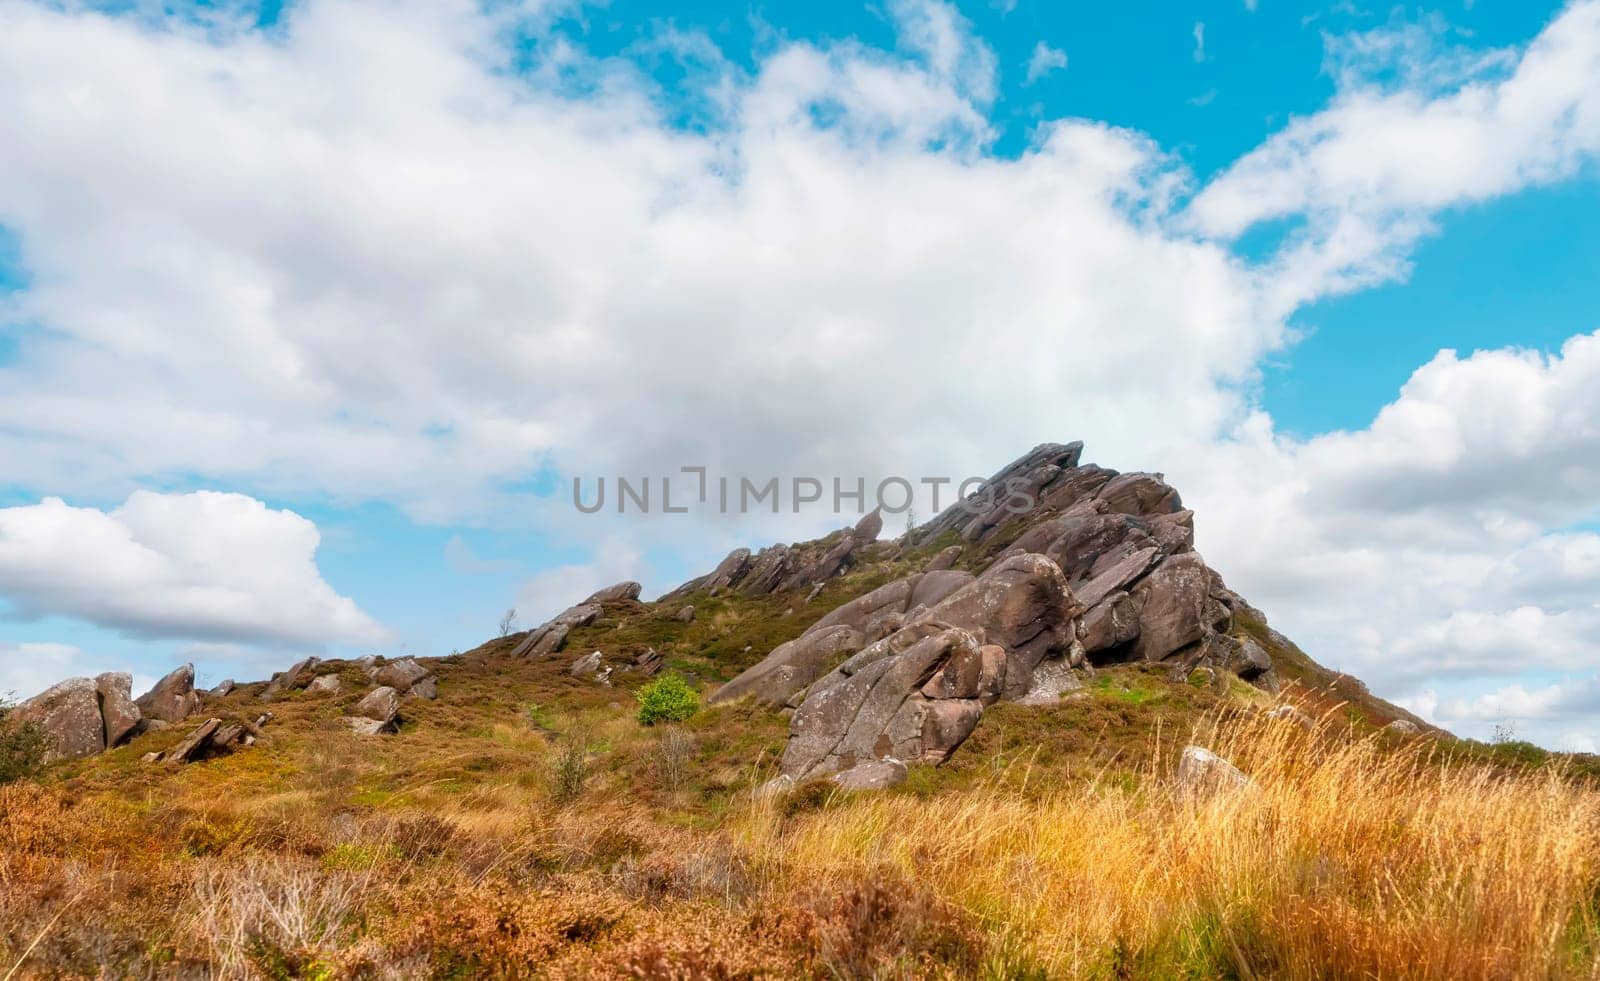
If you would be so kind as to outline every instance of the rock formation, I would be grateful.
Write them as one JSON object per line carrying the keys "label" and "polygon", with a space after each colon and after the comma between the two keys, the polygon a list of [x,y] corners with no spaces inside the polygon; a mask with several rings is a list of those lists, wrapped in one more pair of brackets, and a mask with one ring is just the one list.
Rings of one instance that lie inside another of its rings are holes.
{"label": "rock formation", "polygon": [[119,744],[131,735],[141,720],[140,710],[131,698],[131,675],[124,673],[106,673],[94,678],[81,677],[63,681],[17,706],[13,716],[16,721],[36,726],[46,739],[46,759],[75,759],[94,755]]}
{"label": "rock formation", "polygon": [[200,711],[202,704],[202,697],[194,688],[194,668],[192,664],[184,664],[164,677],[153,686],[151,690],[139,698],[136,703],[143,717],[170,723],[181,722]]}
{"label": "rock formation", "polygon": [[[794,780],[845,771],[874,760],[941,762],[974,729],[986,706],[998,698],[1036,705],[1054,703],[1099,664],[1127,661],[1163,662],[1185,677],[1194,669],[1227,670],[1264,690],[1277,690],[1271,657],[1235,628],[1234,613],[1245,605],[1193,549],[1193,515],[1159,474],[1126,473],[1080,464],[1082,445],[1044,444],[1000,471],[977,491],[906,537],[906,547],[917,548],[951,536],[970,544],[948,544],[932,556],[923,572],[885,584],[822,615],[799,637],[784,644],[712,695],[712,703],[748,696],[770,705],[796,708],[781,770]],[[862,542],[853,529],[806,545],[770,547],[751,558],[745,549],[731,554],[711,575],[685,584],[680,593],[714,584],[752,594],[810,586],[838,572],[838,557],[851,555]],[[951,567],[967,554],[986,564],[977,576]]]}

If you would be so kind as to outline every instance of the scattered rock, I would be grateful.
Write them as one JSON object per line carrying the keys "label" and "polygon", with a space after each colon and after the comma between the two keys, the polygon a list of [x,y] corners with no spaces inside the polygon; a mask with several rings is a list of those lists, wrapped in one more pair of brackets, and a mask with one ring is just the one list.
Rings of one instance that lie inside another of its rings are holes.
{"label": "scattered rock", "polygon": [[307,692],[323,694],[340,692],[341,682],[339,676],[335,674],[327,674],[316,677],[307,687]]}
{"label": "scattered rock", "polygon": [[1269,718],[1291,722],[1308,731],[1314,731],[1316,722],[1306,713],[1293,705],[1285,704],[1276,707],[1267,713]]}
{"label": "scattered rock", "polygon": [[664,667],[665,661],[662,654],[651,648],[635,656],[633,663],[633,668],[647,677],[651,677],[658,673]]}
{"label": "scattered rock", "polygon": [[[400,693],[391,687],[381,686],[366,695],[349,710],[353,718],[349,721],[352,727],[365,734],[397,730],[400,705]],[[377,723],[375,728],[365,723]]]}
{"label": "scattered rock", "polygon": [[1393,733],[1400,736],[1409,737],[1420,735],[1421,731],[1420,727],[1410,721],[1402,719],[1396,719],[1384,727],[1385,731]]}
{"label": "scattered rock", "polygon": [[692,605],[685,605],[677,611],[674,617],[675,620],[685,623],[692,622],[695,617],[695,607]]}
{"label": "scattered rock", "polygon": [[286,671],[273,675],[263,695],[264,698],[270,698],[284,691],[302,689],[311,682],[315,675],[315,669],[322,663],[319,657],[309,657],[293,665]]}
{"label": "scattered rock", "polygon": [[208,745],[211,739],[223,725],[222,719],[212,718],[203,723],[174,747],[161,755],[160,759],[165,762],[184,763],[199,759]]}
{"label": "scattered rock", "polygon": [[597,591],[586,599],[582,605],[597,604],[607,602],[637,600],[641,593],[642,588],[640,583],[632,581],[624,581]]}
{"label": "scattered rock", "polygon": [[1241,791],[1251,786],[1249,778],[1230,762],[1203,748],[1190,745],[1183,750],[1177,772],[1177,792],[1180,799],[1195,800],[1215,794]]}
{"label": "scattered rock", "polygon": [[185,664],[165,676],[148,692],[139,698],[136,703],[143,717],[175,723],[180,722],[199,712],[202,706],[202,698],[194,688],[194,668],[192,664]]}
{"label": "scattered rock", "polygon": [[412,685],[406,693],[406,697],[418,697],[428,700],[435,700],[438,696],[438,686],[436,677],[431,674]]}
{"label": "scattered rock", "polygon": [[908,768],[902,761],[891,759],[865,761],[835,774],[830,778],[843,789],[853,791],[863,791],[887,789],[904,781],[908,774]]}
{"label": "scattered rock", "polygon": [[575,660],[568,671],[573,677],[595,679],[603,667],[603,653],[597,650]]}
{"label": "scattered rock", "polygon": [[233,679],[226,679],[209,691],[209,695],[214,698],[220,698],[225,697],[233,692],[237,686]]}
{"label": "scattered rock", "polygon": [[407,656],[387,662],[377,669],[372,678],[376,684],[392,688],[402,694],[408,693],[417,685],[433,677],[432,673],[412,656]]}

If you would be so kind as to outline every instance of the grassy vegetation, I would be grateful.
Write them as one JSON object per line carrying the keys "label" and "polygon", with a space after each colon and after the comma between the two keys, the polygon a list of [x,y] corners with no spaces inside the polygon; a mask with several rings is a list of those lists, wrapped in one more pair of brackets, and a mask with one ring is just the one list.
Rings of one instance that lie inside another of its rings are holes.
{"label": "grassy vegetation", "polygon": [[[848,795],[821,781],[763,796],[789,732],[785,716],[744,701],[642,725],[638,695],[652,680],[619,667],[609,687],[569,676],[570,661],[596,648],[620,665],[653,647],[693,694],[702,695],[842,601],[921,565],[943,541],[854,570],[806,605],[797,597],[692,596],[693,622],[638,602],[608,603],[603,620],[574,632],[566,652],[544,660],[510,659],[515,635],[434,663],[440,699],[405,701],[398,736],[360,738],[341,719],[367,685],[355,665],[330,665],[346,682],[341,695],[289,694],[265,705],[276,715],[256,748],[190,766],[140,765],[139,756],[182,739],[182,726],[0,788],[0,978],[17,965],[17,976],[843,978],[1583,978],[1600,976],[1600,795],[1590,759],[1551,756],[1509,739],[1493,745],[1389,735],[1385,704],[1316,665],[1253,619],[1243,626],[1287,666],[1287,697],[1321,720],[1315,733],[1264,715],[1275,700],[1237,681],[1171,682],[1164,668],[1116,664],[1053,707],[997,704],[946,766],[914,767],[905,785],[884,794]],[[1187,743],[1208,745],[1252,775],[1251,792],[1185,804],[1171,791],[1175,761]],[[260,686],[248,686],[207,708],[229,720],[260,714]]]}

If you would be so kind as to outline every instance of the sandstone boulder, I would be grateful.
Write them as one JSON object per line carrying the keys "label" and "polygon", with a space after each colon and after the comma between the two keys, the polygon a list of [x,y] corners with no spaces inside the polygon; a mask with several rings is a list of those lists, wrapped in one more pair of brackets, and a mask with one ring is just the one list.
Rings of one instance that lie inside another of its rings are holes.
{"label": "sandstone boulder", "polygon": [[897,760],[888,759],[867,761],[835,774],[830,779],[841,788],[850,791],[863,791],[887,789],[905,781],[909,771],[905,764]]}
{"label": "sandstone boulder", "polygon": [[963,551],[962,546],[952,545],[941,550],[930,560],[924,570],[925,572],[936,572],[951,569],[956,561],[961,555]]}
{"label": "sandstone boulder", "polygon": [[1150,515],[1172,513],[1182,510],[1182,503],[1177,491],[1165,483],[1161,474],[1137,473],[1126,473],[1113,478],[1100,489],[1097,497],[1106,503],[1108,510],[1131,515]]}
{"label": "sandstone boulder", "polygon": [[90,678],[74,678],[59,683],[18,706],[14,711],[14,720],[36,726],[46,740],[46,756],[47,760],[84,758],[102,752],[106,747],[106,724],[101,712],[97,682]]}
{"label": "sandstone boulder", "polygon": [[317,677],[306,687],[307,693],[326,694],[334,694],[339,692],[341,688],[341,680],[337,674],[325,674]]}
{"label": "sandstone boulder", "polygon": [[876,508],[861,518],[852,530],[851,537],[858,541],[865,542],[875,541],[881,533],[884,525],[881,508]]}
{"label": "sandstone boulder", "polygon": [[159,680],[150,691],[140,697],[136,703],[143,717],[175,723],[180,722],[200,711],[202,704],[201,695],[194,689],[194,666],[186,663]]}
{"label": "sandstone boulder", "polygon": [[402,694],[410,692],[412,688],[432,676],[431,671],[420,663],[412,655],[388,661],[376,670],[372,677],[376,684],[389,687]]}
{"label": "sandstone boulder", "polygon": [[685,605],[677,611],[673,618],[679,622],[687,623],[693,621],[695,617],[695,607],[692,605]]}
{"label": "sandstone boulder", "polygon": [[642,588],[640,583],[632,581],[623,581],[599,590],[587,598],[581,605],[587,605],[608,602],[635,600],[639,598]]}
{"label": "sandstone boulder", "polygon": [[1191,552],[1167,558],[1139,583],[1134,592],[1140,603],[1140,626],[1136,649],[1137,656],[1147,661],[1160,661],[1203,639],[1217,626],[1208,610],[1210,574],[1199,554]]}
{"label": "sandstone boulder", "polygon": [[724,703],[748,695],[765,704],[781,706],[831,670],[842,660],[862,647],[864,637],[859,630],[847,624],[836,624],[817,630],[813,630],[776,648],[764,659],[718,689],[708,700],[711,704]]}
{"label": "sandstone boulder", "polygon": [[349,710],[351,727],[364,734],[374,734],[397,729],[400,706],[400,693],[390,686],[380,686],[366,695]]}
{"label": "sandstone boulder", "polygon": [[273,675],[264,693],[264,697],[271,697],[284,691],[301,689],[308,685],[315,675],[315,669],[322,663],[319,657],[309,657],[293,665],[285,671]]}
{"label": "sandstone boulder", "polygon": [[119,745],[133,734],[143,719],[141,711],[131,696],[132,676],[126,673],[106,673],[98,676],[95,681],[104,729],[104,746],[108,749]]}
{"label": "sandstone boulder", "polygon": [[1195,801],[1215,794],[1239,792],[1251,786],[1249,778],[1230,762],[1203,748],[1190,745],[1183,750],[1177,772],[1177,793],[1180,799]]}

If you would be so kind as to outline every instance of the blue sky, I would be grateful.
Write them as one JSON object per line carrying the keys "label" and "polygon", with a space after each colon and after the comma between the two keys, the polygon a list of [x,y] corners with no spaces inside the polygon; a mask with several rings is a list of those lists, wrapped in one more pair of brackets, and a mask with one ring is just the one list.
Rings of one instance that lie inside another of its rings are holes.
{"label": "blue sky", "polygon": [[[0,284],[0,577],[0,687],[27,691],[67,673],[130,666],[146,679],[187,658],[208,678],[257,676],[308,651],[445,653],[479,644],[513,604],[532,620],[623,576],[659,591],[707,568],[730,547],[813,535],[844,519],[820,512],[754,520],[581,518],[565,502],[570,477],[671,471],[684,462],[751,474],[986,474],[1040,440],[1084,438],[1097,462],[1166,472],[1198,510],[1207,559],[1317,656],[1467,733],[1509,721],[1549,744],[1593,746],[1600,691],[1600,537],[1589,335],[1600,329],[1600,128],[1594,4],[1205,4],[885,3],[380,5],[342,0],[256,7],[105,5],[80,10],[4,0],[0,11]],[[66,557],[116,552],[86,575]]]}

